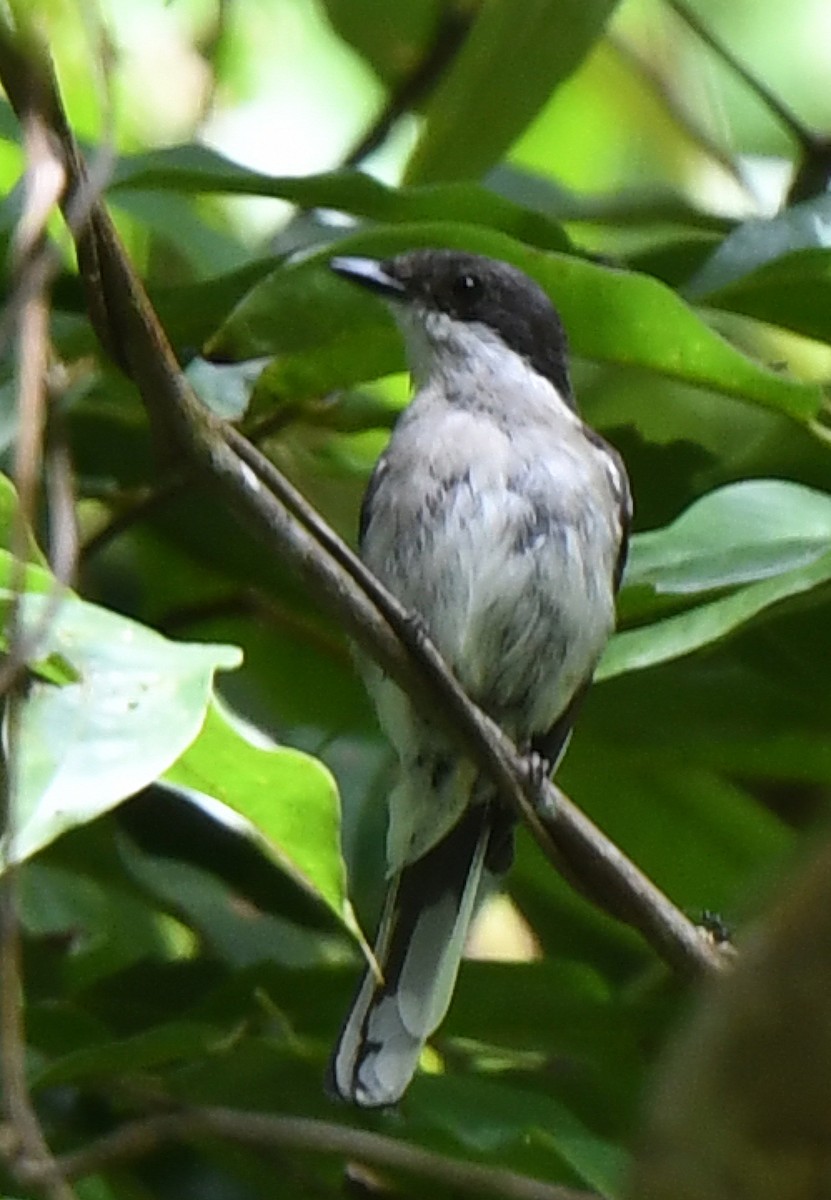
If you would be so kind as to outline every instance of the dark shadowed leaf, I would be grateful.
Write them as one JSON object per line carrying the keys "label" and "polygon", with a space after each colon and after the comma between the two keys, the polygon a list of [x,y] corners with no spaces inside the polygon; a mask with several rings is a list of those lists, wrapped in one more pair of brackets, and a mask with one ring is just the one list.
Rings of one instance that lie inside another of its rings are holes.
{"label": "dark shadowed leaf", "polygon": [[753,219],[735,229],[719,246],[683,290],[689,297],[700,299],[736,283],[740,279],[763,266],[795,251],[813,248],[828,248],[831,243],[831,197],[824,195],[797,205],[770,219]]}
{"label": "dark shadowed leaf", "polygon": [[706,298],[707,303],[715,307],[742,314],[824,342],[831,342],[831,249],[805,249],[788,253],[709,293]]}

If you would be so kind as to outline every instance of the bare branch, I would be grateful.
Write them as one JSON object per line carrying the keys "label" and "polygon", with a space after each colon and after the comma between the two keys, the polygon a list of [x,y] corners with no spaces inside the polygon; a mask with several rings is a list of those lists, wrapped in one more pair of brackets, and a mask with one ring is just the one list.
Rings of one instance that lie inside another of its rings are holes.
{"label": "bare branch", "polygon": [[[292,567],[366,653],[374,657],[426,715],[441,713],[443,723],[533,832],[547,856],[597,902],[638,929],[662,957],[675,968],[691,974],[719,968],[726,959],[706,933],[695,926],[549,781],[539,786],[530,779],[526,763],[495,723],[469,701],[426,636],[418,632],[411,618],[270,462],[239,433],[206,410],[192,391],[102,204],[91,206],[88,223],[77,236],[79,261],[89,296],[91,317],[105,345],[136,383],[161,442],[218,493],[274,554]],[[83,188],[84,168],[61,110],[55,117],[55,131],[63,147],[72,197]],[[46,58],[29,64],[29,71],[47,77],[43,88],[53,106],[61,103]],[[18,78],[5,75],[3,57],[0,53],[0,75],[15,108],[19,103]]]}
{"label": "bare branch", "polygon": [[[15,598],[9,620],[9,654],[0,681],[8,688],[6,733],[7,745],[3,777],[4,838],[11,845],[15,829],[15,797],[20,728],[20,678],[34,634],[24,632],[20,621],[19,596],[24,586],[28,541],[27,528],[35,512],[42,459],[48,356],[48,298],[44,287],[23,286],[17,320],[18,373],[18,434],[15,453],[15,478],[19,499],[12,530],[12,549],[15,557],[12,586]],[[0,1092],[5,1126],[4,1149],[13,1177],[25,1185],[35,1179],[47,1200],[73,1200],[73,1192],[55,1166],[30,1097],[26,1076],[17,867],[11,861],[0,882]],[[40,250],[47,222],[64,186],[63,161],[52,152],[50,132],[40,114],[34,89],[27,95],[22,117],[26,171],[23,212],[16,231],[15,260],[18,277],[23,277]]]}
{"label": "bare branch", "polygon": [[289,1149],[337,1155],[376,1167],[400,1171],[454,1189],[459,1194],[479,1197],[492,1196],[504,1200],[599,1200],[593,1194],[528,1178],[512,1171],[454,1159],[370,1131],[309,1119],[265,1115],[217,1107],[210,1107],[163,1114],[131,1122],[115,1132],[57,1160],[66,1178],[78,1178],[147,1154],[164,1142],[212,1135],[262,1149]]}

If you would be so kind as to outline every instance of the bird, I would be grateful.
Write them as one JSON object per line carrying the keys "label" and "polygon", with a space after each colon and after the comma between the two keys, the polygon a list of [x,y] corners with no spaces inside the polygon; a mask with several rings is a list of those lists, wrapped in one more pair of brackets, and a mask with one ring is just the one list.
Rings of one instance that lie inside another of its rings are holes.
{"label": "bird", "polygon": [[[338,255],[329,262],[335,274],[385,300],[401,331],[414,391],[371,475],[361,507],[359,545],[362,560],[420,624],[470,698],[495,720],[520,749],[555,770],[568,742],[578,708],[615,623],[615,599],[625,562],[632,509],[628,474],[618,453],[580,418],[570,378],[566,336],[558,312],[541,286],[510,263],[452,249],[419,248],[385,259]],[[378,970],[366,969],[330,1060],[326,1086],[337,1097],[365,1109],[395,1106],[409,1087],[424,1047],[447,1013],[473,915],[511,864],[515,819],[491,784],[459,750],[436,717],[424,716],[379,666],[365,660],[362,672],[382,728],[397,754],[397,779],[388,797],[387,889],[374,949]]]}

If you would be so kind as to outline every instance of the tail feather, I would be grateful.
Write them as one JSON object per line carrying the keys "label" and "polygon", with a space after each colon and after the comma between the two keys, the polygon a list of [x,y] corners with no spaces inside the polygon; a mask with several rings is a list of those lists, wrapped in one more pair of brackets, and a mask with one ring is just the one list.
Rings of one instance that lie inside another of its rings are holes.
{"label": "tail feather", "polygon": [[447,1011],[481,883],[492,828],[491,807],[483,804],[470,807],[456,826],[422,858],[404,868],[391,880],[374,949],[384,977],[380,984],[369,971],[364,976],[330,1064],[329,1085],[341,1098],[368,1108],[397,1103],[416,1070],[422,1048]]}

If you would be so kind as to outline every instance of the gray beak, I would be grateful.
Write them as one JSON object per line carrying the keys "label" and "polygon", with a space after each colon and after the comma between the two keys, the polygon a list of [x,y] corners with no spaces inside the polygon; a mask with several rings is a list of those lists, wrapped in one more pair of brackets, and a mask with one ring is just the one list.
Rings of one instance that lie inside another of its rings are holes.
{"label": "gray beak", "polygon": [[362,257],[340,256],[331,259],[329,265],[335,273],[389,300],[403,300],[407,294],[403,285],[385,271],[382,263],[374,259]]}

